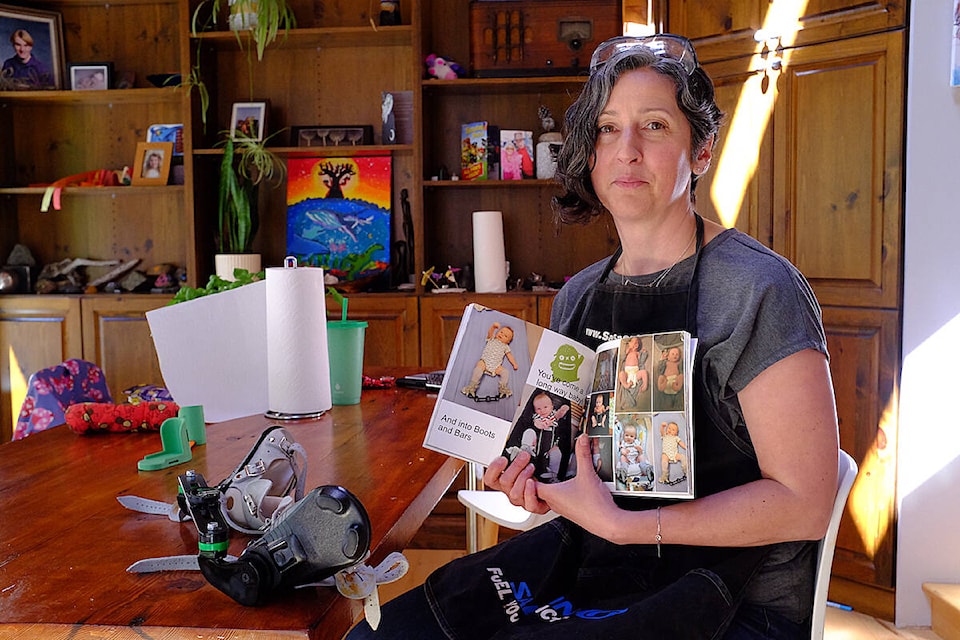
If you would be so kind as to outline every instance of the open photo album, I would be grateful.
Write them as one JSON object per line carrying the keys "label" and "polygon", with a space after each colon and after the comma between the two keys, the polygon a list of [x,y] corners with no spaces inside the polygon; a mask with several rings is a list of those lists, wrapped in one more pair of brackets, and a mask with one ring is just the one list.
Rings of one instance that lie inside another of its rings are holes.
{"label": "open photo album", "polygon": [[614,494],[666,498],[693,498],[692,365],[697,342],[685,331],[629,336],[611,340],[592,350],[563,335],[490,308],[471,303],[465,309],[422,446],[484,467],[501,454],[512,460],[524,450],[530,453],[538,481],[551,483],[565,480],[576,475],[575,439],[584,432],[589,438],[594,469]]}

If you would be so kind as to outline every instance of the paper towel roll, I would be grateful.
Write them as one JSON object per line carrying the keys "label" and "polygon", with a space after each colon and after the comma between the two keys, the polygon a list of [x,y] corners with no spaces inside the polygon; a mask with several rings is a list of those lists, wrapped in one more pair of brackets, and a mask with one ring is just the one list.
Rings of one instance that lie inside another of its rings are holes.
{"label": "paper towel roll", "polygon": [[309,267],[266,268],[266,298],[267,358],[269,417],[282,418],[306,417],[317,415],[332,408],[326,328],[325,288],[322,269]]}
{"label": "paper towel roll", "polygon": [[506,265],[503,229],[502,211],[474,211],[473,217],[474,267],[475,290],[479,293],[497,293],[506,291]]}

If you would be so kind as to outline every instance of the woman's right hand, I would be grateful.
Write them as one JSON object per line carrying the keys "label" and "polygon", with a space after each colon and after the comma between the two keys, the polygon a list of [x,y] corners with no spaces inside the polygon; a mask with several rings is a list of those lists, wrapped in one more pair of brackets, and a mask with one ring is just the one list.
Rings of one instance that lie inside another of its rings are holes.
{"label": "woman's right hand", "polygon": [[537,496],[537,483],[533,478],[534,466],[531,462],[531,454],[526,451],[521,451],[511,464],[504,456],[496,458],[487,468],[483,477],[484,484],[488,487],[505,493],[512,504],[522,507],[532,513],[543,514],[549,511],[549,507]]}

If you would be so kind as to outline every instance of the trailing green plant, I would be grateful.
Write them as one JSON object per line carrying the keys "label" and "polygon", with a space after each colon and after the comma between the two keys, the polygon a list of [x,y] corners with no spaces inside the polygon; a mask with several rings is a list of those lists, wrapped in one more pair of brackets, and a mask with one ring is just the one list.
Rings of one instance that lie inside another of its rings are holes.
{"label": "trailing green plant", "polygon": [[[250,0],[256,7],[256,24],[252,29],[234,31],[239,47],[248,52],[248,60],[251,100],[253,88],[252,60],[249,55],[250,51],[245,49],[241,31],[249,31],[255,46],[258,60],[262,60],[265,49],[276,40],[282,30],[285,38],[291,28],[296,28],[296,17],[287,0]],[[196,36],[201,32],[213,30],[223,10],[222,0],[202,0],[195,9],[191,17],[191,35]],[[196,50],[196,60],[184,85],[190,89],[197,88],[200,99],[203,127],[206,132],[207,116],[209,105],[209,94],[200,72],[200,58],[202,46],[197,45]]]}
{"label": "trailing green plant", "polygon": [[[287,0],[253,0],[248,3],[256,7],[256,24],[249,30],[256,48],[258,61],[262,59],[265,48],[275,41],[282,30],[285,37],[289,30],[296,27],[296,17]],[[192,17],[191,26],[194,35],[203,30],[211,28],[223,10],[222,0],[203,0],[196,8]],[[235,30],[239,45],[243,48],[243,41],[239,30]]]}
{"label": "trailing green plant", "polygon": [[251,273],[247,269],[238,268],[234,270],[234,280],[226,280],[216,275],[211,275],[205,287],[181,287],[167,306],[229,290],[264,279],[265,272]]}
{"label": "trailing green plant", "polygon": [[209,92],[204,82],[200,73],[200,53],[198,47],[197,58],[186,79],[179,86],[187,88],[188,92],[196,89],[199,97],[201,110],[201,119],[204,133],[206,131],[207,121],[207,117],[210,101]]}
{"label": "trailing green plant", "polygon": [[262,140],[242,136],[232,137],[226,132],[222,144],[224,152],[220,167],[218,194],[218,241],[220,253],[242,254],[250,252],[254,237],[259,227],[259,218],[257,202],[259,185],[265,181],[279,184],[286,172],[286,167],[282,159],[265,146],[270,139],[284,130],[280,130]]}

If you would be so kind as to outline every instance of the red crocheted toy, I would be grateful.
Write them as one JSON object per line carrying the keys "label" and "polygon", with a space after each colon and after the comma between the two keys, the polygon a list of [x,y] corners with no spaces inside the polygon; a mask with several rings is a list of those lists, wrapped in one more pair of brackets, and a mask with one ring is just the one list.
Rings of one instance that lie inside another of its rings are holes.
{"label": "red crocheted toy", "polygon": [[119,404],[86,402],[69,406],[65,413],[66,424],[76,433],[81,434],[97,432],[159,431],[162,423],[168,418],[178,417],[179,405],[172,402],[142,402],[138,404]]}

